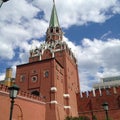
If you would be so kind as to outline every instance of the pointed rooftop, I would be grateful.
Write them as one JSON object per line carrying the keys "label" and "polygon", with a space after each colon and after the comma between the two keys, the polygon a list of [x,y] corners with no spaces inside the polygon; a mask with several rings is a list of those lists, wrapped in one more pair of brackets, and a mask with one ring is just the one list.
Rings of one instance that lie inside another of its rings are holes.
{"label": "pointed rooftop", "polygon": [[53,6],[50,20],[49,27],[59,27],[59,23],[56,9],[55,2],[54,0],[53,1]]}
{"label": "pointed rooftop", "polygon": [[57,41],[60,40],[61,41],[63,37],[63,33],[61,28],[60,27],[57,14],[55,3],[55,1],[53,0],[53,6],[50,20],[49,26],[46,33],[46,42],[49,42],[47,43],[51,42],[55,42],[56,39]]}

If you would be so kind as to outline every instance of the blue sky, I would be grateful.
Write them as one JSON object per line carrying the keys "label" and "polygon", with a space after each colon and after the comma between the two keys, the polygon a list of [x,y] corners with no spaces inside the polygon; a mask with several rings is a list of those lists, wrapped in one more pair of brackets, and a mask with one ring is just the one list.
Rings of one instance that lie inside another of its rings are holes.
{"label": "blue sky", "polygon": [[[120,38],[119,25],[120,27],[120,15],[118,14],[114,16],[107,20],[106,22],[98,24],[99,23],[88,23],[87,25],[77,26],[71,26],[69,29],[65,30],[66,36],[67,37],[73,40],[77,43],[80,39],[82,40],[84,38],[88,38],[92,39],[96,38],[99,39],[104,38],[105,41],[107,37],[108,38]],[[72,31],[72,35],[71,33]],[[79,34],[79,38],[78,36]]]}
{"label": "blue sky", "polygon": [[[81,89],[83,91],[91,89],[93,84],[99,82],[101,77],[113,76],[120,75],[120,30],[119,32],[120,26],[120,0],[99,0],[101,1],[95,0],[67,0],[65,5],[63,0],[56,0],[56,5],[59,21],[64,33],[64,39],[72,50],[77,58],[78,64],[79,73]],[[6,68],[11,67],[13,68],[13,76],[15,76],[16,65],[22,64],[28,62],[29,50],[34,48],[44,42],[47,27],[49,26],[49,21],[51,13],[52,7],[52,0],[20,0],[18,5],[18,0],[11,0],[3,4],[3,5],[0,9],[0,46],[1,44],[0,51],[0,80],[4,79],[5,73]]]}

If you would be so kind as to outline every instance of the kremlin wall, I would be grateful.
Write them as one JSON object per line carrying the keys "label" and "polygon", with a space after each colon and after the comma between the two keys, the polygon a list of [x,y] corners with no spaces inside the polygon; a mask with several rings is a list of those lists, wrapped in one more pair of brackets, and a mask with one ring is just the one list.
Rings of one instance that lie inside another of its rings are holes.
{"label": "kremlin wall", "polygon": [[102,104],[105,102],[107,102],[109,106],[108,113],[108,117],[109,115],[110,120],[120,120],[120,87],[110,87],[112,88],[108,88],[104,89],[105,88],[94,90],[96,91],[87,91],[80,94],[81,93],[77,93],[78,105],[78,112],[79,116],[87,116],[91,119],[89,120],[94,120],[94,115],[97,119],[98,120],[105,120],[105,110],[104,112]]}
{"label": "kremlin wall", "polygon": [[[46,112],[45,105],[47,103],[43,102],[42,102],[41,98],[37,96],[29,95],[31,94],[21,91],[19,91],[17,98],[18,99],[15,99],[14,107],[13,112],[13,119],[11,120],[45,120],[45,110]],[[8,87],[4,85],[0,84],[0,120],[9,120],[10,112],[10,100],[9,96]]]}
{"label": "kremlin wall", "polygon": [[[78,112],[78,116],[86,116],[90,118],[90,120],[105,120],[105,112],[103,109],[102,105],[104,102],[108,102],[109,106],[108,114],[110,119],[111,120],[120,120],[120,87],[111,87],[113,88],[97,90],[93,91],[88,91],[76,94],[77,96]],[[35,96],[25,92],[21,91],[19,91],[19,93],[15,101],[13,113],[13,120],[47,120],[45,119],[46,109],[46,104],[48,104],[44,102],[41,97]],[[7,120],[9,119],[10,109],[10,100],[9,96],[8,87],[2,84],[0,84],[0,120]],[[61,119],[59,120],[63,120],[65,119]],[[95,118],[97,119],[94,119]]]}

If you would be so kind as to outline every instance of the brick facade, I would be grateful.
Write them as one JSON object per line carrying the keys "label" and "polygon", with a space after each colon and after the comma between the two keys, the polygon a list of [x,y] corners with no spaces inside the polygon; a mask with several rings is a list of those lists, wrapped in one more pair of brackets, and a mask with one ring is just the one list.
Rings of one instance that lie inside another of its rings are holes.
{"label": "brick facade", "polygon": [[[22,92],[20,91],[16,99],[15,100],[13,112],[13,120],[45,120],[45,109],[46,103],[41,101],[41,98],[31,95],[25,92]],[[8,87],[4,86],[5,85],[0,85],[0,120],[7,120],[9,119],[10,111],[10,100],[8,91]]]}
{"label": "brick facade", "polygon": [[[29,92],[30,94],[35,91],[38,91],[40,96],[47,104],[46,107],[46,120],[61,120],[65,119],[66,116],[78,116],[77,105],[76,93],[80,90],[79,86],[79,82],[78,75],[77,65],[74,58],[70,57],[70,54],[72,57],[71,51],[69,50],[62,50],[64,51],[57,52],[55,53],[54,58],[43,59],[46,58],[42,56],[43,60],[35,61],[30,60],[30,62],[29,63],[17,66],[16,77],[16,84],[19,85],[21,90],[24,91]],[[37,80],[34,81],[32,80],[33,76],[36,76]],[[43,56],[45,56],[44,54],[43,52]]]}
{"label": "brick facade", "polygon": [[85,92],[80,95],[79,93],[77,94],[78,104],[78,110],[79,116],[87,116],[91,119],[89,120],[94,120],[91,118],[95,115],[97,119],[98,120],[105,120],[105,111],[103,109],[102,105],[105,101],[106,102],[109,104],[109,108],[108,113],[110,120],[120,120],[120,87],[112,87],[114,88],[104,89],[98,90]]}

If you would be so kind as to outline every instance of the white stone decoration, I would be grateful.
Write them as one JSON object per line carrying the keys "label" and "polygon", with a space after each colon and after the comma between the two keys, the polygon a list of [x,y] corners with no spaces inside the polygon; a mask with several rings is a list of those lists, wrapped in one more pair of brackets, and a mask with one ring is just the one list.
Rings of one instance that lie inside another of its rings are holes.
{"label": "white stone decoration", "polygon": [[71,106],[64,106],[64,109],[71,109]]}
{"label": "white stone decoration", "polygon": [[68,94],[63,94],[64,98],[70,98],[70,95]]}
{"label": "white stone decoration", "polygon": [[55,100],[54,100],[49,103],[53,104],[57,104],[59,103]]}
{"label": "white stone decoration", "polygon": [[51,91],[53,92],[57,92],[57,88],[55,87],[51,87]]}

